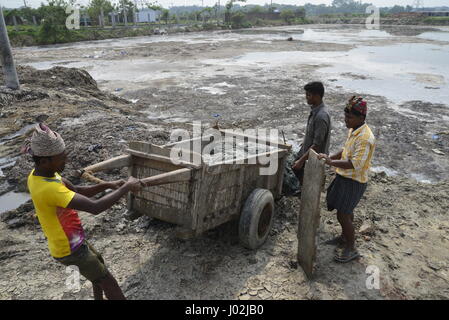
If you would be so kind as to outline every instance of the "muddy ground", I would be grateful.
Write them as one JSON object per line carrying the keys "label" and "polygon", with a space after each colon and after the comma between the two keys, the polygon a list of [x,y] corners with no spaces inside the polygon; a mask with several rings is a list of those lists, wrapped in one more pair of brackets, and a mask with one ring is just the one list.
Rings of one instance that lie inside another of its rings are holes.
{"label": "muddy ground", "polygon": [[[334,214],[325,210],[323,192],[316,275],[309,281],[296,263],[298,197],[285,197],[278,201],[274,227],[265,245],[257,251],[249,251],[238,244],[237,223],[229,223],[189,241],[175,239],[173,225],[144,217],[131,222],[125,219],[126,209],[124,200],[98,217],[80,212],[90,242],[100,251],[129,299],[447,299],[449,295],[449,217],[449,163],[448,106],[424,101],[406,101],[394,106],[387,97],[354,92],[366,96],[370,107],[368,121],[378,141],[373,165],[378,173],[373,172],[368,189],[355,213],[357,237],[361,258],[344,266],[333,262],[333,248],[323,245],[323,241],[340,233]],[[190,35],[188,39],[177,36],[148,42],[128,38],[119,43],[109,41],[15,50],[23,90],[16,92],[0,89],[0,159],[17,159],[15,164],[2,169],[4,176],[0,176],[0,195],[10,190],[26,192],[25,179],[32,166],[29,158],[17,154],[25,137],[13,134],[39,119],[44,119],[65,138],[72,152],[64,175],[79,184],[72,171],[122,153],[129,140],[142,140],[160,144],[168,142],[173,128],[189,128],[192,120],[201,120],[206,127],[218,120],[224,128],[276,128],[284,131],[287,140],[296,146],[302,137],[309,110],[301,89],[309,81],[322,80],[327,88],[326,99],[333,121],[332,150],[337,150],[346,137],[341,108],[351,93],[316,71],[324,64],[302,63],[264,65],[263,61],[255,64],[236,59],[252,52],[317,52],[348,51],[360,44],[345,42],[286,41],[287,36],[301,34],[301,30],[284,28],[236,33],[202,33]],[[35,218],[31,202],[0,215],[0,299],[92,299],[90,283],[83,278],[81,292],[70,292],[65,285],[65,268],[50,258],[45,239]],[[409,36],[408,27],[396,38],[359,39],[366,46],[401,43],[443,43]],[[381,281],[379,290],[366,288],[366,268],[372,265],[379,267]],[[125,172],[115,171],[103,177],[113,179],[125,176]],[[56,66],[48,70],[37,70],[24,64]],[[346,70],[344,77],[361,77]],[[139,68],[148,68],[146,74],[139,73]],[[328,173],[327,184],[332,180]]]}

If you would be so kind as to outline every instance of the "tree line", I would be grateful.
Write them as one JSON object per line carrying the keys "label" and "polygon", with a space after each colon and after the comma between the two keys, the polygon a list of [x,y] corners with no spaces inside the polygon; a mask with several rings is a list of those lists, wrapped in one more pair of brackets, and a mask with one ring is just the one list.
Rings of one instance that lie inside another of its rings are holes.
{"label": "tree line", "polygon": [[[149,0],[105,0],[91,0],[86,6],[81,8],[82,15],[88,20],[89,24],[95,25],[99,24],[98,17],[103,13],[105,19],[110,19],[110,13],[115,12],[119,18],[119,22],[125,20],[129,22],[134,21],[133,13],[145,8],[149,8],[158,12],[159,21],[208,21],[223,16],[226,22],[230,23],[233,14],[240,12],[246,15],[267,15],[277,13],[279,18],[290,22],[299,17],[340,14],[365,14],[367,8],[373,4],[350,0],[335,0],[329,5],[322,4],[318,5],[307,3],[303,6],[279,4],[251,5],[244,4],[245,0],[227,0],[224,5],[218,6],[218,1],[213,7],[187,6],[175,6],[167,9]],[[42,3],[39,8],[23,7],[15,9],[4,10],[5,17],[7,24],[11,25],[15,23],[22,24],[40,24],[43,19],[49,19],[63,25],[67,16],[64,9],[67,5],[75,5],[76,0],[47,0],[47,4]],[[379,8],[382,14],[389,14],[414,11],[411,5],[404,6],[394,5],[395,6]],[[237,15],[240,19],[243,15]]]}
{"label": "tree line", "polygon": [[[80,7],[81,19],[81,25],[97,26],[137,24],[134,14],[145,8],[154,10],[157,14],[157,20],[156,25],[170,24],[187,26],[194,31],[217,29],[242,28],[256,26],[309,23],[314,16],[365,15],[367,8],[372,3],[350,0],[335,0],[329,5],[316,5],[308,3],[302,6],[272,3],[263,5],[248,5],[245,0],[224,0],[219,7],[218,2],[213,7],[190,6],[182,6],[165,8],[150,0],[90,0],[88,4]],[[101,32],[92,30],[87,34],[88,28],[81,28],[79,32],[67,29],[65,24],[68,16],[65,9],[69,5],[76,6],[76,0],[47,0],[37,8],[24,7],[13,9],[4,9],[5,18],[11,38],[19,39],[18,43],[25,43],[46,44],[97,39],[97,38],[120,37],[119,33],[109,29],[100,28]],[[381,14],[385,15],[413,11],[411,6],[396,6],[380,8]],[[126,31],[126,36],[141,35],[144,31],[139,32],[137,27]],[[146,23],[148,29],[157,28],[154,24]]]}

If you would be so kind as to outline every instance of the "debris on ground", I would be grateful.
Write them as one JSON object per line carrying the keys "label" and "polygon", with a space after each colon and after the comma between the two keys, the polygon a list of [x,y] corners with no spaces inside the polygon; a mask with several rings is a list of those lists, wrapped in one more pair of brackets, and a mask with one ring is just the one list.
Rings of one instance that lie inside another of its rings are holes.
{"label": "debris on ground", "polygon": [[[238,224],[230,222],[189,241],[176,239],[173,225],[146,217],[131,219],[124,199],[97,217],[80,211],[80,216],[90,243],[100,252],[129,299],[234,299],[247,300],[272,299],[447,299],[449,295],[449,235],[449,202],[448,159],[432,150],[449,153],[447,124],[436,119],[449,116],[447,106],[417,101],[401,104],[412,111],[421,113],[420,118],[394,111],[383,96],[368,96],[371,106],[369,120],[378,141],[374,167],[366,193],[355,211],[356,246],[363,257],[345,266],[333,262],[334,248],[320,244],[341,233],[335,213],[326,211],[324,192],[321,198],[321,220],[318,235],[316,278],[309,282],[296,262],[299,197],[285,196],[277,201],[274,225],[267,242],[257,251],[249,251],[238,244]],[[18,73],[22,88],[18,92],[0,88],[0,163],[16,163],[0,170],[0,194],[13,190],[27,192],[26,179],[33,165],[29,156],[19,154],[26,135],[21,130],[42,119],[63,136],[71,152],[64,176],[76,183],[85,184],[73,172],[89,165],[123,154],[129,140],[140,140],[160,145],[169,142],[173,128],[191,129],[191,119],[203,119],[213,125],[216,120],[210,114],[220,114],[220,127],[245,129],[262,127],[286,129],[288,139],[293,139],[286,128],[297,134],[294,140],[298,142],[310,111],[298,89],[316,78],[315,65],[267,71],[258,66],[250,73],[227,73],[228,66],[213,66],[213,70],[222,70],[208,77],[187,75],[189,83],[180,85],[172,79],[155,79],[151,86],[130,88],[128,84],[97,83],[86,70],[58,66],[43,71],[18,63]],[[18,208],[1,214],[0,231],[0,299],[92,299],[91,283],[82,277],[80,292],[70,292],[65,285],[65,269],[50,257],[46,241],[34,214],[33,204],[29,201]],[[170,61],[226,58],[260,48],[264,44],[242,41],[230,42],[218,50],[212,50],[209,43],[190,44],[181,42],[158,43],[127,48],[124,58],[162,56]],[[335,88],[327,90],[325,99],[333,120],[332,151],[340,146],[347,134],[340,108],[348,98],[345,93]],[[371,290],[366,287],[368,265],[378,267],[381,275],[380,290]],[[352,46],[344,44],[315,44],[303,42],[300,50],[350,50]],[[224,83],[230,84],[218,103],[217,95],[189,89]],[[289,169],[294,158],[293,153],[286,167],[285,192],[295,192],[297,182]],[[98,175],[100,179],[111,180],[127,177],[127,170],[112,170]],[[269,45],[269,50],[289,49],[292,45],[282,38]],[[22,51],[17,54],[22,61],[40,58]],[[75,47],[57,54],[80,55]],[[332,180],[332,173],[327,171],[326,188]],[[118,48],[113,59],[122,59]],[[433,139],[429,133],[438,133],[439,139]],[[124,89],[114,93],[115,87]],[[385,117],[386,112],[395,116]]]}

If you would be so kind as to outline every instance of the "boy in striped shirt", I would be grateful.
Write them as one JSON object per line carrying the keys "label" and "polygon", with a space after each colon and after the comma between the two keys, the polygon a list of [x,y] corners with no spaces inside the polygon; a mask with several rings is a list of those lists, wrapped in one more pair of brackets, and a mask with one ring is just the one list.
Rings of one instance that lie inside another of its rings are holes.
{"label": "boy in striped shirt", "polygon": [[337,209],[337,218],[342,228],[342,235],[325,243],[329,244],[333,244],[343,248],[338,250],[334,260],[344,263],[348,262],[360,256],[355,247],[355,236],[353,222],[354,217],[353,211],[359,202],[366,189],[368,178],[368,174],[375,147],[375,138],[371,130],[365,122],[367,111],[367,103],[361,98],[354,97],[349,100],[345,109],[345,124],[349,130],[347,139],[343,149],[339,152],[331,156],[324,154],[319,155],[319,159],[326,158],[326,164],[336,167],[336,177],[330,185],[327,191],[327,205],[329,211]]}

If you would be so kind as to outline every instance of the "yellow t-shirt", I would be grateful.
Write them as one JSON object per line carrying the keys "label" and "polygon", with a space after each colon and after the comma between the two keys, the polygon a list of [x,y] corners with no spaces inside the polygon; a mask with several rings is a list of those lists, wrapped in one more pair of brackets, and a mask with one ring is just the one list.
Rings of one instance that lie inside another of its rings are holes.
{"label": "yellow t-shirt", "polygon": [[342,176],[352,179],[361,183],[366,183],[368,180],[368,175],[372,157],[375,149],[376,140],[371,130],[366,123],[356,130],[350,129],[345,144],[341,158],[341,160],[351,160],[351,161],[355,169],[347,169],[337,168],[336,173]]}
{"label": "yellow t-shirt", "polygon": [[41,225],[43,231],[48,241],[48,245],[51,255],[56,258],[64,257],[69,255],[77,249],[83,242],[85,238],[84,232],[77,211],[66,207],[76,194],[67,188],[64,184],[61,176],[57,173],[51,178],[33,175],[34,168],[28,177],[28,186],[38,219]]}

